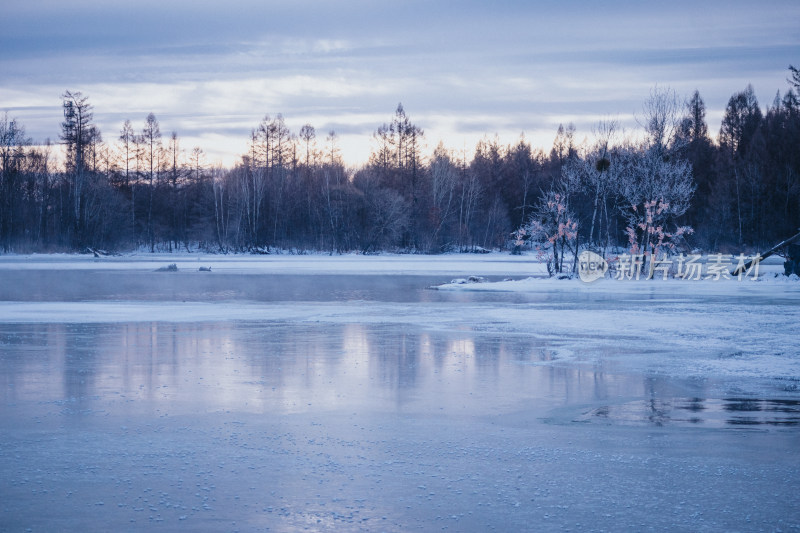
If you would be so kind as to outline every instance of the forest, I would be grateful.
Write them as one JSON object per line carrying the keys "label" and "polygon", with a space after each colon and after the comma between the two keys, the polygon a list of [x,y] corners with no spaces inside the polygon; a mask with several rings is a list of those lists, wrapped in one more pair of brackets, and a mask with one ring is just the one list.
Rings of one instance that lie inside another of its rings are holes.
{"label": "forest", "polygon": [[292,251],[430,253],[536,249],[556,258],[584,248],[606,252],[622,248],[642,252],[697,249],[726,253],[762,249],[796,232],[800,223],[800,71],[789,66],[788,89],[763,110],[750,86],[730,97],[717,135],[712,138],[699,91],[685,100],[669,89],[653,89],[641,108],[640,131],[627,133],[613,120],[601,121],[581,143],[573,125],[560,125],[550,151],[533,147],[522,136],[515,144],[501,145],[497,138],[484,137],[470,154],[452,151],[441,144],[426,154],[425,135],[400,104],[388,122],[375,128],[371,158],[357,168],[348,168],[340,158],[335,131],[320,135],[310,123],[292,133],[281,115],[266,116],[253,129],[239,162],[230,169],[208,164],[200,147],[185,150],[177,133],[162,135],[157,117],[151,112],[138,129],[128,120],[118,132],[101,132],[95,124],[89,96],[65,91],[59,144],[35,143],[26,136],[24,124],[6,114],[0,118],[0,250],[5,253],[145,249],[151,251],[200,250],[219,253]]}

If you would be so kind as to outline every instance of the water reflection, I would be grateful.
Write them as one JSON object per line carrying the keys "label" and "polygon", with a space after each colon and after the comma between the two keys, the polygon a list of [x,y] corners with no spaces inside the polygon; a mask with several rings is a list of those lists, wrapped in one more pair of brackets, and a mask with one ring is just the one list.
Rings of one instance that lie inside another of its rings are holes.
{"label": "water reflection", "polygon": [[627,393],[644,394],[642,379],[605,373],[600,369],[565,368],[537,364],[554,358],[554,347],[529,336],[487,334],[470,331],[425,331],[394,325],[217,322],[211,323],[52,324],[0,325],[3,393],[5,406],[25,406],[25,413],[47,416],[105,413],[153,415],[229,411],[257,413],[286,413],[339,410],[345,412],[382,411],[487,415],[524,405],[534,411],[566,403],[587,402]]}
{"label": "water reflection", "polygon": [[543,415],[547,410],[570,405],[596,405],[577,417],[579,421],[629,425],[726,427],[785,426],[800,425],[800,402],[774,399],[741,398],[707,399],[699,388],[695,397],[675,396],[668,380],[607,372],[604,368],[542,364],[559,358],[557,345],[525,335],[500,335],[466,331],[426,331],[394,325],[217,322],[203,323],[58,324],[0,325],[1,370],[5,416],[78,417],[97,413],[144,416],[207,413],[227,411],[254,413],[362,412],[433,413],[463,416],[496,415],[521,411]]}
{"label": "water reflection", "polygon": [[687,426],[712,428],[733,427],[783,427],[800,426],[800,401],[779,399],[736,398],[713,399],[672,397],[662,398],[653,398],[604,406],[592,409],[580,417],[581,421],[626,425]]}

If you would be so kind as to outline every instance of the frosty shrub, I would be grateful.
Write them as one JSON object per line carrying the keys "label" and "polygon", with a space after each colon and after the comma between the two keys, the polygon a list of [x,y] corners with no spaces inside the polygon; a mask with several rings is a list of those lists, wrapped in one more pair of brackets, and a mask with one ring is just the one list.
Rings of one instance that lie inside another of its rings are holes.
{"label": "frosty shrub", "polygon": [[527,242],[537,253],[538,259],[545,262],[549,275],[564,272],[564,258],[567,252],[576,253],[576,247],[578,224],[575,216],[568,208],[565,195],[551,190],[541,198],[528,222],[516,230],[512,235],[515,247],[522,248]]}

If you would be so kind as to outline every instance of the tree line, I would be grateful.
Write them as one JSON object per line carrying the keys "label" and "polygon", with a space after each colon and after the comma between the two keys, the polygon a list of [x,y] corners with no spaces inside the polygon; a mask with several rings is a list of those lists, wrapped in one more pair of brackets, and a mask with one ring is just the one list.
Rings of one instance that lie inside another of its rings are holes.
{"label": "tree line", "polygon": [[89,98],[79,92],[65,91],[59,147],[48,142],[34,145],[20,122],[6,114],[0,119],[0,240],[3,252],[149,249],[155,251],[202,249],[215,252],[269,252],[275,250],[347,252],[407,251],[425,253],[533,248],[546,256],[553,269],[560,270],[577,249],[589,248],[605,252],[620,247],[649,254],[677,246],[723,251],[758,249],[796,232],[800,222],[800,72],[790,66],[789,88],[762,111],[751,86],[730,96],[716,141],[709,134],[704,102],[697,91],[685,102],[669,89],[654,89],[642,107],[640,132],[625,133],[613,119],[597,123],[588,139],[579,142],[574,125],[559,126],[551,150],[536,149],[523,137],[508,146],[491,137],[483,138],[469,156],[440,145],[425,156],[425,134],[399,105],[390,121],[375,129],[370,159],[356,169],[344,166],[333,130],[323,137],[309,124],[292,133],[281,115],[267,116],[251,131],[246,151],[231,169],[207,164],[202,148],[183,149],[178,133],[162,134],[157,117],[149,113],[138,130],[129,120],[109,140],[97,128]]}

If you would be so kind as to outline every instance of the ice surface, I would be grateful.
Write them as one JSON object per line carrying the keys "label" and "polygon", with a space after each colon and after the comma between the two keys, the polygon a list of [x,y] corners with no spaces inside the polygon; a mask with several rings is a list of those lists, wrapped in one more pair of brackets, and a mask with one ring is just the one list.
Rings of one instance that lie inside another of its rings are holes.
{"label": "ice surface", "polygon": [[[740,283],[608,282],[586,285],[576,280],[523,279],[542,272],[528,257],[494,256],[412,256],[124,257],[98,261],[68,256],[0,256],[0,530],[393,531],[647,530],[708,531],[790,530],[800,527],[798,447],[800,443],[800,350],[796,326],[800,321],[800,284],[776,279]],[[486,277],[489,282],[427,289],[473,275]],[[174,262],[179,272],[152,272]]]}

